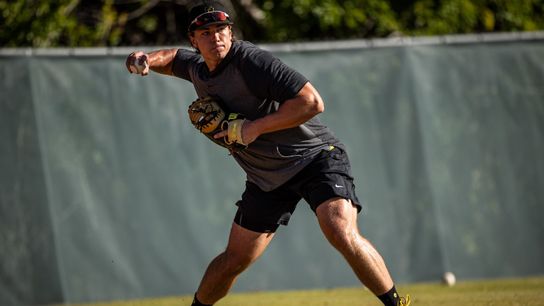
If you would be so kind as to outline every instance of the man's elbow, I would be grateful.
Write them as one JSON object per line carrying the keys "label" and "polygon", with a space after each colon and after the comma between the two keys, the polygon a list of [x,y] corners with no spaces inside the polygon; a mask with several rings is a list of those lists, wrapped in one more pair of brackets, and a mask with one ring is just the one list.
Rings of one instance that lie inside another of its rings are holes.
{"label": "man's elbow", "polygon": [[310,99],[309,100],[309,107],[310,111],[308,111],[314,115],[314,116],[324,112],[324,105],[323,101],[320,96],[316,95],[311,95]]}
{"label": "man's elbow", "polygon": [[319,93],[313,86],[313,85],[308,82],[304,87],[302,90],[306,99],[306,102],[309,107],[309,112],[313,114],[311,115],[316,115],[323,112],[324,110],[324,103]]}
{"label": "man's elbow", "polygon": [[322,101],[319,97],[317,97],[314,95],[306,95],[302,97],[303,105],[305,106],[303,107],[304,111],[303,111],[307,116],[312,117],[321,113],[324,111],[324,105]]}
{"label": "man's elbow", "polygon": [[302,103],[304,109],[304,113],[309,116],[312,117],[324,111],[324,103],[320,95],[316,89],[308,82],[300,91],[297,96],[299,103]]}
{"label": "man's elbow", "polygon": [[325,109],[324,104],[321,98],[318,98],[317,100],[315,110],[316,108],[316,115],[320,113],[324,112]]}

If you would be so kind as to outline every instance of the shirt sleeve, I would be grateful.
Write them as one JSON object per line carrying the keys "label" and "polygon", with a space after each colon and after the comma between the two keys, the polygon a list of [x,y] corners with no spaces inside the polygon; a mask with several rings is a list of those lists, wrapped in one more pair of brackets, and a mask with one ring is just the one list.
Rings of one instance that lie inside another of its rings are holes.
{"label": "shirt sleeve", "polygon": [[275,57],[269,52],[254,47],[247,52],[241,62],[241,72],[246,83],[254,95],[263,99],[271,99],[281,103],[296,96],[296,95],[308,81],[303,75],[285,64],[279,59]]}
{"label": "shirt sleeve", "polygon": [[174,58],[172,66],[172,71],[175,76],[186,80],[192,82],[190,71],[201,59],[201,56],[192,51],[183,49],[178,49]]}

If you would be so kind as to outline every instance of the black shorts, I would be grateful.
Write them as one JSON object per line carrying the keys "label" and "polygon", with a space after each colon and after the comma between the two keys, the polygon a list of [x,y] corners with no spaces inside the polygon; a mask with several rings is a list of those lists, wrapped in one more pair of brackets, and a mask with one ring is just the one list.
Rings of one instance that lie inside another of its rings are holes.
{"label": "black shorts", "polygon": [[247,229],[257,232],[275,232],[280,225],[287,225],[290,218],[295,209],[298,202],[303,199],[309,204],[314,213],[319,205],[328,200],[337,197],[349,199],[360,213],[361,205],[355,193],[355,188],[351,174],[349,159],[345,150],[332,146],[330,150],[324,150],[317,155],[313,161],[300,172],[281,186],[269,192],[265,192],[252,182],[246,182],[246,187],[241,200],[236,203],[238,210],[234,219],[235,223]]}

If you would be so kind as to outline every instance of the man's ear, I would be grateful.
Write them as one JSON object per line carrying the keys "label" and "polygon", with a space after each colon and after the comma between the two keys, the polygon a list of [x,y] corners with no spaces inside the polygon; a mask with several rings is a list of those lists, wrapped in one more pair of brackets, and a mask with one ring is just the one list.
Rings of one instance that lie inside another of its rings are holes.
{"label": "man's ear", "polygon": [[229,29],[231,38],[231,42],[237,41],[236,40],[235,34],[233,30],[232,25],[229,25]]}
{"label": "man's ear", "polygon": [[196,41],[194,37],[194,33],[190,33],[188,36],[190,42],[192,47],[196,49],[198,49],[197,46]]}

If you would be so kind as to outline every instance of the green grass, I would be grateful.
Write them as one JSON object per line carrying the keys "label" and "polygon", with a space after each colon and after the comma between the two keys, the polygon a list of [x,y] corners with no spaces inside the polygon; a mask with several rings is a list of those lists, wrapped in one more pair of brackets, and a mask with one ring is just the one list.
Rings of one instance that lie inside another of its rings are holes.
{"label": "green grass", "polygon": [[[412,296],[412,306],[468,306],[473,305],[506,306],[531,306],[544,305],[544,277],[534,277],[534,278],[470,281],[458,282],[454,287],[449,287],[436,283],[430,283],[403,285],[397,286],[401,295],[408,293]],[[215,306],[349,306],[376,306],[383,305],[368,290],[357,288],[339,289],[267,292],[233,293],[222,300]],[[79,304],[83,306],[190,306],[192,296],[179,296],[166,298],[106,303]]]}

